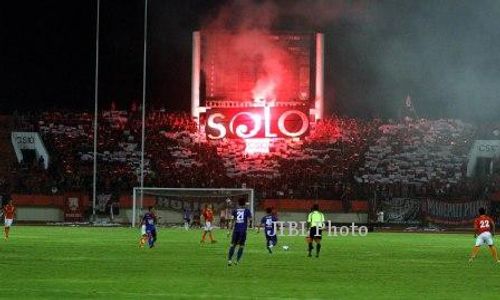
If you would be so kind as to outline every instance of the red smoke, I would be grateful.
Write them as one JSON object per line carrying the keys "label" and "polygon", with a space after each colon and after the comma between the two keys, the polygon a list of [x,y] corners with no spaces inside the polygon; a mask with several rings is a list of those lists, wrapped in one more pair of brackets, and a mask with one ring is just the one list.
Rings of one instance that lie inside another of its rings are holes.
{"label": "red smoke", "polygon": [[211,35],[202,48],[202,53],[207,54],[206,60],[202,60],[202,68],[206,81],[206,91],[207,97],[212,99],[245,100],[276,100],[283,101],[300,99],[305,100],[310,99],[309,90],[310,82],[308,65],[286,46],[282,35],[273,35],[273,26],[284,20],[304,20],[304,27],[298,31],[307,32],[312,32],[314,28],[318,29],[332,21],[347,16],[362,16],[367,2],[363,0],[356,1],[306,0],[234,0],[220,8],[215,16],[205,21],[202,27],[202,35],[207,34]]}
{"label": "red smoke", "polygon": [[276,7],[269,2],[259,5],[255,5],[250,1],[241,1],[223,9],[219,13],[218,17],[202,29],[202,34],[208,37],[202,51],[207,54],[207,59],[203,63],[202,67],[205,73],[207,85],[207,97],[216,97],[223,95],[233,100],[277,100],[284,101],[297,99],[299,95],[298,63],[279,36],[271,34],[269,29],[276,16]]}
{"label": "red smoke", "polygon": [[236,53],[237,59],[232,67],[238,68],[241,66],[245,67],[246,59],[254,64],[250,67],[255,70],[254,82],[247,82],[252,85],[242,86],[243,90],[250,90],[251,94],[250,98],[256,100],[289,100],[297,97],[294,91],[292,83],[298,80],[294,76],[295,63],[292,57],[280,42],[272,39],[274,37],[266,32],[253,31],[235,34],[232,46]]}
{"label": "red smoke", "polygon": [[252,30],[243,32],[232,33],[228,32],[205,32],[204,36],[208,36],[206,46],[207,60],[203,66],[207,80],[208,96],[217,97],[217,93],[225,95],[234,100],[265,100],[269,101],[278,99],[282,101],[297,99],[299,95],[298,82],[298,70],[297,63],[282,42],[277,37],[266,32]]}

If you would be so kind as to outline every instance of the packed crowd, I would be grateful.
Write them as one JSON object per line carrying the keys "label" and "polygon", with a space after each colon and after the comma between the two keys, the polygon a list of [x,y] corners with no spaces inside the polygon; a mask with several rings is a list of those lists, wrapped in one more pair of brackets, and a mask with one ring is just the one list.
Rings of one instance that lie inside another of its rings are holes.
{"label": "packed crowd", "polygon": [[390,124],[385,124],[379,127],[381,134],[377,139],[373,141],[365,155],[364,163],[355,174],[355,180],[360,183],[375,186],[388,186],[392,195],[400,197],[433,195],[431,196],[457,196],[462,195],[473,188],[468,181],[464,180],[466,172],[467,156],[475,135],[475,127],[457,120],[421,120]]}
{"label": "packed crowd", "polygon": [[[144,172],[146,186],[171,187],[253,187],[262,198],[335,199],[349,200],[370,197],[375,193],[397,196],[427,196],[452,197],[462,195],[480,195],[484,188],[465,178],[467,154],[476,132],[474,126],[455,120],[408,120],[400,122],[375,120],[366,121],[344,117],[332,116],[315,124],[308,137],[300,141],[280,139],[270,142],[270,153],[246,155],[244,141],[234,140],[206,141],[203,125],[198,126],[188,114],[155,111],[147,114],[147,119]],[[14,190],[28,192],[91,191],[93,163],[93,126],[91,113],[51,112],[18,117],[17,127],[40,131],[51,157],[50,169],[32,168],[32,174],[26,172],[13,183]],[[133,187],[138,185],[141,167],[141,116],[139,112],[107,111],[99,115],[98,142],[98,190],[129,194]]]}

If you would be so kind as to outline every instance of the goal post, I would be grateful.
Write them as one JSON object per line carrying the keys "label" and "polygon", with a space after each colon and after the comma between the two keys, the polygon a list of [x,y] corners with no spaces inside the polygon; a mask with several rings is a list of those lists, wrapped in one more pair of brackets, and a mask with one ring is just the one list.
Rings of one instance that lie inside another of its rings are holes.
{"label": "goal post", "polygon": [[[144,207],[153,206],[160,210],[171,213],[182,214],[184,209],[189,209],[190,211],[201,210],[205,204],[211,204],[217,212],[223,209],[234,208],[240,198],[245,198],[254,219],[255,209],[254,190],[246,188],[172,188],[150,187],[134,187],[132,198],[132,212],[131,221],[133,228],[137,225],[139,218],[143,213]],[[167,219],[167,223],[178,223],[179,218],[170,216]]]}

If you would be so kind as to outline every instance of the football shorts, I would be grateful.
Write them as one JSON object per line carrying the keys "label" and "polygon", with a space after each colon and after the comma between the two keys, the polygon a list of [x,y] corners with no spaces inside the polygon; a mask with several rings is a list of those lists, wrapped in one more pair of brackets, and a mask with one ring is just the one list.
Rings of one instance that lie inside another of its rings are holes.
{"label": "football shorts", "polygon": [[475,246],[481,246],[485,244],[486,244],[489,246],[493,245],[493,238],[491,233],[487,231],[486,231],[477,236]]}
{"label": "football shorts", "polygon": [[212,229],[212,225],[210,221],[206,221],[205,223],[204,230],[207,231],[211,231]]}

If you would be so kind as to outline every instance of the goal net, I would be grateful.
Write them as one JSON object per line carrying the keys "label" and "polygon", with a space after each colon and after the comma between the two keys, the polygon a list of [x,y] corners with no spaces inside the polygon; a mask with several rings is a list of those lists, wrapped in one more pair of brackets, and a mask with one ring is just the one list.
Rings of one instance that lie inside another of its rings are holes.
{"label": "goal net", "polygon": [[132,220],[132,226],[136,226],[140,222],[140,218],[150,206],[155,207],[160,218],[159,223],[164,225],[171,224],[179,224],[183,223],[184,212],[187,211],[191,215],[191,219],[195,221],[196,215],[200,216],[201,211],[206,204],[210,204],[214,210],[216,224],[222,212],[227,218],[230,211],[236,207],[239,199],[245,199],[248,206],[254,217],[254,190],[243,188],[161,188],[154,187],[134,187],[133,192]]}

